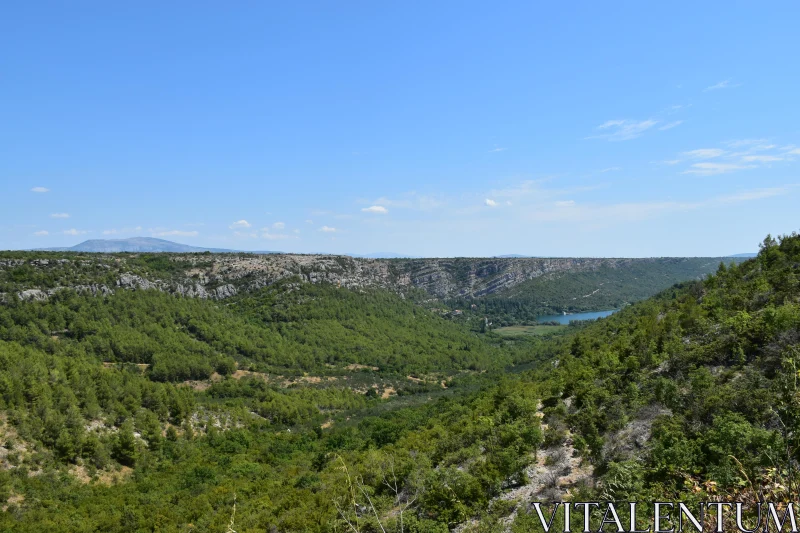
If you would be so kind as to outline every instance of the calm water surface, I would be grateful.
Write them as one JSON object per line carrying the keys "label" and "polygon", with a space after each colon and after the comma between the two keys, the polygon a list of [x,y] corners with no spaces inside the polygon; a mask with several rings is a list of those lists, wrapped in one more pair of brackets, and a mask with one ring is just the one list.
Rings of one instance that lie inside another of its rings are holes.
{"label": "calm water surface", "polygon": [[546,315],[537,317],[537,321],[541,323],[554,321],[560,324],[567,324],[571,321],[576,320],[592,320],[608,316],[618,311],[618,309],[610,310],[578,313],[563,315]]}

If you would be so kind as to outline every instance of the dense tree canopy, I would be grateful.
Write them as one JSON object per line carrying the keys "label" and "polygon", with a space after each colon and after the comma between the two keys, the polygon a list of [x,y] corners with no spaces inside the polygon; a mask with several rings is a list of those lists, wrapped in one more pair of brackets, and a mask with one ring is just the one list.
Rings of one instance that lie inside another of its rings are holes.
{"label": "dense tree canopy", "polygon": [[[415,303],[381,291],[350,291],[327,285],[312,286],[291,280],[223,303],[172,296],[152,290],[97,296],[61,291],[43,302],[7,301],[0,309],[0,500],[6,501],[0,531],[226,531],[236,497],[235,531],[340,531],[356,520],[360,531],[401,530],[440,532],[477,518],[486,530],[497,530],[513,507],[497,497],[527,482],[525,470],[543,450],[564,447],[567,439],[598,482],[576,490],[581,499],[696,501],[762,486],[796,491],[800,424],[796,375],[800,364],[800,236],[766,239],[757,258],[738,265],[724,265],[706,280],[681,283],[612,316],[547,339],[503,339],[490,332],[478,334]],[[520,507],[511,529],[530,530],[537,522]]]}

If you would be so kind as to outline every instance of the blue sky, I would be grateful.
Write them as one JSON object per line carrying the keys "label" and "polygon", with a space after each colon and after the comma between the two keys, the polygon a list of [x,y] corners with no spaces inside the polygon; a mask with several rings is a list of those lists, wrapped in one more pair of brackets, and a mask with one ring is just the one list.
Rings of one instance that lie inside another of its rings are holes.
{"label": "blue sky", "polygon": [[800,194],[800,82],[797,2],[579,2],[575,3],[375,2],[117,2],[20,2],[0,7],[0,249],[73,245],[89,238],[156,236],[190,244],[252,250],[355,253],[396,252],[420,256],[485,256],[514,253],[547,256],[622,256],[721,255],[755,250],[765,235],[797,231]]}

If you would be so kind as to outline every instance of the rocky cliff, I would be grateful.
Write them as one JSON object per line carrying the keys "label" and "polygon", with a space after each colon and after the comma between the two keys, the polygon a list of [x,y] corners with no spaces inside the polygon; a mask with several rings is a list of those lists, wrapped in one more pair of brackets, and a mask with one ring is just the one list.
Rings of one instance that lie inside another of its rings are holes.
{"label": "rocky cliff", "polygon": [[387,289],[403,294],[414,288],[422,289],[435,298],[480,297],[505,291],[527,281],[538,278],[557,279],[562,275],[606,269],[638,269],[651,267],[681,273],[680,279],[697,278],[713,271],[723,258],[657,258],[635,259],[569,258],[526,258],[370,259],[345,256],[277,254],[272,255],[224,254],[79,254],[38,252],[0,254],[0,291],[28,300],[41,300],[66,287],[95,294],[108,294],[121,289],[132,290],[155,289],[192,297],[220,299],[260,288],[291,277],[310,283],[326,282],[352,289],[373,287]]}

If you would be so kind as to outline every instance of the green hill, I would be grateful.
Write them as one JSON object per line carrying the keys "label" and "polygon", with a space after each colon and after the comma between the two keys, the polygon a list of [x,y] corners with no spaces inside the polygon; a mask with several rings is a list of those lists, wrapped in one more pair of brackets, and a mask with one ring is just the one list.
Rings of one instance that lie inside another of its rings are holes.
{"label": "green hill", "polygon": [[0,308],[0,500],[5,500],[0,531],[227,531],[235,503],[235,531],[341,531],[352,525],[362,531],[439,531],[466,524],[468,530],[501,531],[505,519],[513,531],[537,529],[525,501],[563,498],[566,489],[578,501],[742,501],[765,495],[773,501],[787,501],[797,484],[800,312],[800,236],[765,240],[757,257],[739,265],[723,266],[707,280],[683,283],[588,326],[572,327],[552,338],[505,339],[494,334],[478,335],[391,293],[285,282],[249,295],[217,301],[177,297],[150,289],[95,297],[62,290],[44,301],[8,302]]}

